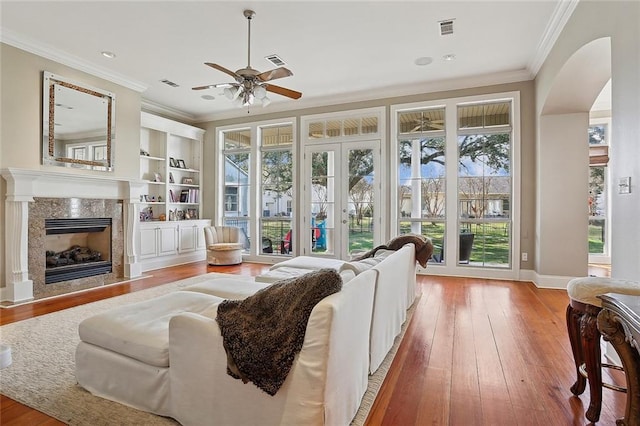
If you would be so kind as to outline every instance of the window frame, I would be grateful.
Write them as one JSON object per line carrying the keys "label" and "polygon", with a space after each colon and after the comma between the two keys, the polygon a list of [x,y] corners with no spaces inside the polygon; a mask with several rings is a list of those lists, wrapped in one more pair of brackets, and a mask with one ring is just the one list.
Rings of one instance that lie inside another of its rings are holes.
{"label": "window frame", "polygon": [[[295,117],[285,117],[285,118],[244,123],[233,125],[219,126],[215,128],[215,145],[216,183],[214,192],[215,196],[215,224],[224,224],[225,216],[224,198],[225,192],[225,154],[232,152],[249,152],[248,203],[248,236],[252,242],[248,250],[243,255],[244,260],[264,261],[269,258],[274,262],[283,260],[280,256],[261,253],[261,244],[252,243],[261,240],[259,222],[262,217],[261,206],[261,165],[260,134],[259,127],[274,127],[280,125],[292,125],[292,133],[293,183],[292,189],[294,214],[298,205],[297,196],[297,154],[298,137],[297,130],[297,121]],[[250,132],[250,149],[224,150],[224,133],[243,130]]]}
{"label": "window frame", "polygon": [[[429,101],[390,105],[390,170],[395,170],[399,161],[398,146],[400,139],[406,139],[409,135],[399,133],[398,113],[406,111],[445,107],[445,160],[446,167],[445,176],[445,192],[446,196],[445,217],[446,229],[445,246],[458,247],[457,237],[458,233],[450,230],[457,230],[459,225],[459,211],[457,190],[458,186],[458,131],[457,106],[476,103],[481,104],[505,101],[511,101],[511,188],[510,218],[511,224],[510,268],[476,267],[449,262],[436,268],[429,267],[429,273],[435,275],[461,275],[473,277],[484,277],[508,279],[519,279],[520,271],[520,229],[521,213],[520,206],[521,168],[520,95],[518,91],[449,98]],[[392,235],[399,235],[399,224],[402,219],[399,214],[398,173],[390,173],[391,190],[390,194],[392,206],[389,217]],[[492,132],[496,130],[493,126],[485,129],[464,129],[476,133]],[[425,272],[421,267],[418,272]]]}

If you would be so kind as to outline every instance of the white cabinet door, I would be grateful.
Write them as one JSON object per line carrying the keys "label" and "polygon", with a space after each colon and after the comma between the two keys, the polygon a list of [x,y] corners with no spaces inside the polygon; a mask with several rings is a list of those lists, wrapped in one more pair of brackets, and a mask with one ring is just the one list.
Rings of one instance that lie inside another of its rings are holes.
{"label": "white cabinet door", "polygon": [[173,224],[169,226],[163,226],[158,228],[158,256],[173,255],[177,253],[177,225]]}
{"label": "white cabinet door", "polygon": [[140,259],[155,257],[157,254],[158,249],[157,238],[157,230],[154,226],[154,228],[140,228]]}
{"label": "white cabinet door", "polygon": [[179,237],[179,241],[178,252],[181,253],[192,252],[196,250],[197,238],[197,234],[198,226],[189,224],[179,225],[178,231]]}

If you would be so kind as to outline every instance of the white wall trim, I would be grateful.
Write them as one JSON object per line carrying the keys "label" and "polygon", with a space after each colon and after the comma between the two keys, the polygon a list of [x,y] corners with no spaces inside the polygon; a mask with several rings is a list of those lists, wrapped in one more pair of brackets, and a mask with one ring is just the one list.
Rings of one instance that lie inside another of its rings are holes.
{"label": "white wall trim", "polygon": [[148,87],[146,84],[132,79],[121,74],[115,73],[78,57],[67,53],[53,46],[36,41],[6,28],[2,28],[0,35],[0,42],[10,45],[17,48],[39,56],[62,64],[114,83],[132,90],[139,92],[144,92]]}
{"label": "white wall trim", "polygon": [[535,77],[542,66],[564,27],[578,4],[579,0],[568,0],[558,2],[541,39],[536,50],[536,55],[532,59],[527,66],[527,70]]}

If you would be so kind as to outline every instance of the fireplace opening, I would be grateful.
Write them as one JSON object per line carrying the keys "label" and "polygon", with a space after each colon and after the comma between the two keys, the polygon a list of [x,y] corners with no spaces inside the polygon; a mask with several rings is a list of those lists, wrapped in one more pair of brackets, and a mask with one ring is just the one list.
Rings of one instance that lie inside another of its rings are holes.
{"label": "fireplace opening", "polygon": [[45,284],[49,284],[64,281],[111,273],[112,269],[112,218],[80,218],[78,219],[45,219],[45,261],[46,265],[45,274]]}

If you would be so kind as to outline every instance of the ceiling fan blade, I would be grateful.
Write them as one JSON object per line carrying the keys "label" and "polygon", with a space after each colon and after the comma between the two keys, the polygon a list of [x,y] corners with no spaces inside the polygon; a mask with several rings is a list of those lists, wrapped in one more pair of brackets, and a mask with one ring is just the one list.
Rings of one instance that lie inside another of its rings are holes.
{"label": "ceiling fan blade", "polygon": [[206,62],[204,64],[213,68],[223,72],[233,77],[236,81],[240,82],[242,79],[242,77],[236,73],[220,65],[214,63]]}
{"label": "ceiling fan blade", "polygon": [[288,68],[281,67],[266,71],[261,73],[256,76],[260,81],[264,82],[281,78],[286,77],[292,76],[293,74]]}
{"label": "ceiling fan blade", "polygon": [[271,84],[265,84],[264,86],[267,91],[274,93],[294,99],[299,99],[302,95],[302,93],[286,88],[278,86]]}
{"label": "ceiling fan blade", "polygon": [[236,83],[220,83],[218,84],[213,84],[194,87],[193,86],[192,90],[200,90],[218,88],[224,88],[238,86],[238,84]]}

